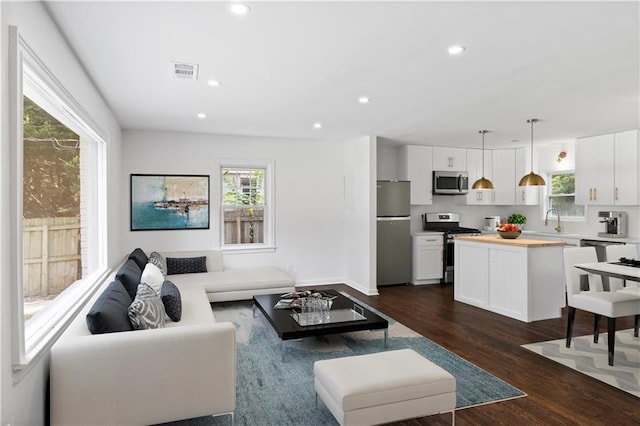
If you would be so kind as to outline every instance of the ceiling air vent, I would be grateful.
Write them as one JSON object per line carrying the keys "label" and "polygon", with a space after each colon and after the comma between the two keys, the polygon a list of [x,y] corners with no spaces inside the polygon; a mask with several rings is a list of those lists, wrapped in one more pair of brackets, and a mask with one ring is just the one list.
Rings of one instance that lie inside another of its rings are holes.
{"label": "ceiling air vent", "polygon": [[199,65],[180,62],[171,62],[170,65],[171,66],[170,71],[172,76],[178,79],[183,80],[197,80],[198,76],[198,71]]}

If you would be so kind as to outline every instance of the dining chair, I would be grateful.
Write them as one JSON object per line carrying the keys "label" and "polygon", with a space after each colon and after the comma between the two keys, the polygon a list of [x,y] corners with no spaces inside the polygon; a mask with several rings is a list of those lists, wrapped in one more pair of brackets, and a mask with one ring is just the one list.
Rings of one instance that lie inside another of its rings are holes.
{"label": "dining chair", "polygon": [[[606,246],[606,259],[608,262],[617,261],[621,258],[634,259],[638,259],[638,252],[636,246],[633,244],[617,244]],[[610,291],[630,291],[632,292],[639,287],[639,283],[637,282],[626,280],[626,286],[623,285],[623,280],[618,278],[610,277],[609,279]]]}
{"label": "dining chair", "polygon": [[597,262],[595,247],[570,247],[563,250],[568,310],[566,342],[566,348],[570,347],[576,310],[580,309],[594,314],[594,343],[598,343],[600,319],[603,316],[607,318],[608,346],[608,364],[613,367],[615,342],[615,332],[616,318],[635,315],[634,335],[638,337],[638,317],[640,317],[640,296],[631,293],[602,291],[601,281],[599,289],[597,286],[591,287],[589,291],[580,291],[580,275],[593,275],[573,266],[577,264]]}

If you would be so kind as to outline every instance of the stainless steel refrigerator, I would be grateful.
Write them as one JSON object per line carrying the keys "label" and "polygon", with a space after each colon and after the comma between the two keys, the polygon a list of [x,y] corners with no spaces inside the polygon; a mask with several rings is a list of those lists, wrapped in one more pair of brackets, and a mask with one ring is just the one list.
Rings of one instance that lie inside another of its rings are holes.
{"label": "stainless steel refrigerator", "polygon": [[377,286],[409,283],[411,279],[411,248],[410,225],[410,181],[377,181]]}

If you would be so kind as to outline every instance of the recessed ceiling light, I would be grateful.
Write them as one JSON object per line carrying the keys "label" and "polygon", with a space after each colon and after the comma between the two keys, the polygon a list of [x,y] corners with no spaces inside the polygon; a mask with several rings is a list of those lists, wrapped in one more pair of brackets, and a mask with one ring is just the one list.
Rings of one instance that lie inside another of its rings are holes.
{"label": "recessed ceiling light", "polygon": [[318,129],[322,128],[322,124],[318,122],[317,122],[313,124],[313,127],[317,129]]}
{"label": "recessed ceiling light", "polygon": [[197,116],[199,119],[204,119],[206,118],[206,114],[204,113],[198,113]]}
{"label": "recessed ceiling light", "polygon": [[453,45],[448,48],[448,53],[451,55],[457,55],[462,53],[466,49],[464,46],[460,45]]}
{"label": "recessed ceiling light", "polygon": [[209,80],[208,83],[209,86],[214,87],[220,86],[220,81],[211,79],[213,80]]}
{"label": "recessed ceiling light", "polygon": [[367,96],[363,96],[358,98],[358,102],[362,104],[366,104],[370,102],[370,98],[366,97]]}
{"label": "recessed ceiling light", "polygon": [[235,14],[240,15],[244,15],[250,13],[250,9],[247,5],[239,3],[235,3],[231,5],[230,10]]}

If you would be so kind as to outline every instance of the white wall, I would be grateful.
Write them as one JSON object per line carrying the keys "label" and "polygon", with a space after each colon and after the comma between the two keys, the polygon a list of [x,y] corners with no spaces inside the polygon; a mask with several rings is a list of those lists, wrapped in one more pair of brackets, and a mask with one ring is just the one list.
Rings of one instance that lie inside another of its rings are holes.
{"label": "white wall", "polygon": [[368,295],[378,294],[376,280],[376,224],[375,220],[376,208],[376,138],[364,137],[349,142],[344,146],[345,169],[345,202],[346,206],[344,244],[344,257],[346,264],[346,282],[353,287]]}
{"label": "white wall", "polygon": [[227,267],[271,265],[286,269],[288,264],[292,266],[291,274],[299,285],[328,284],[344,281],[344,260],[342,256],[344,207],[343,198],[343,143],[273,139],[254,137],[143,131],[124,131],[123,138],[121,195],[119,202],[124,225],[122,233],[123,249],[122,255],[138,246],[147,251],[203,249],[219,248],[219,203],[211,199],[211,230],[149,231],[130,231],[129,206],[129,173],[175,174],[209,174],[212,189],[220,184],[217,163],[222,159],[275,159],[275,236],[277,248],[275,252],[254,254],[226,254],[224,260]]}
{"label": "white wall", "polygon": [[[9,229],[16,227],[10,218],[9,200],[14,186],[9,174],[10,154],[8,95],[9,84],[8,77],[8,39],[9,25],[17,26],[20,33],[46,66],[74,98],[108,134],[108,168],[109,180],[119,186],[120,130],[116,121],[49,17],[40,2],[0,2],[0,41],[1,45],[0,68],[0,97],[2,101],[0,108],[0,257],[0,335],[0,424],[29,425],[45,424],[47,417],[46,406],[49,358],[47,354],[36,362],[20,382],[14,383],[11,361],[11,305],[12,301],[10,265],[8,260],[13,252],[10,243]],[[108,255],[110,264],[114,264],[120,252],[118,236],[113,231],[110,235]],[[120,225],[120,214],[115,214],[116,206],[109,206],[109,229],[117,229]],[[109,187],[109,196],[115,193],[115,188]]]}

